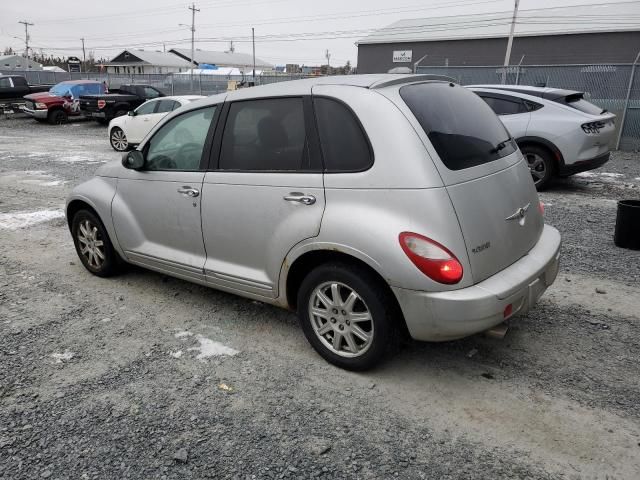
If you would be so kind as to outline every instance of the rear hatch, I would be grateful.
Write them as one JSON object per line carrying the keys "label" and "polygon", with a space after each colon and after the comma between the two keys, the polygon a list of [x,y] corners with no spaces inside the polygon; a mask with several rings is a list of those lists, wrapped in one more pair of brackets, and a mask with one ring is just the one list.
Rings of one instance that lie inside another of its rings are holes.
{"label": "rear hatch", "polygon": [[455,210],[465,242],[474,282],[478,283],[519,260],[537,243],[544,225],[537,194],[527,166],[515,142],[490,107],[474,93],[457,85],[442,82],[405,85],[400,90],[400,95],[418,121],[435,150],[432,155]]}

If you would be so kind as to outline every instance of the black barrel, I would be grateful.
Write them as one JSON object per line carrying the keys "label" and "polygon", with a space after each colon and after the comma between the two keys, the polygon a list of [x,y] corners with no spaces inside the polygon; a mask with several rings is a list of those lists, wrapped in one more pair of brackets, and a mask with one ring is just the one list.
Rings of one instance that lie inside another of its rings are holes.
{"label": "black barrel", "polygon": [[640,200],[620,200],[618,204],[614,241],[615,245],[619,247],[636,250],[640,250]]}

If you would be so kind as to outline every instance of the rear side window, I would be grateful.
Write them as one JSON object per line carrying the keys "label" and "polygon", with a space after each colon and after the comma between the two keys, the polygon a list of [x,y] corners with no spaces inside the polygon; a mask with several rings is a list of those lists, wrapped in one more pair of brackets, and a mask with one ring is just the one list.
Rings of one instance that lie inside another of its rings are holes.
{"label": "rear side window", "polygon": [[150,98],[155,98],[159,96],[160,94],[158,91],[150,87],[144,87],[144,93],[145,97]]}
{"label": "rear side window", "polygon": [[451,170],[460,170],[484,164],[506,156],[516,151],[516,145],[500,120],[489,106],[473,92],[457,85],[446,83],[423,83],[404,86],[400,90],[400,95],[414,115],[427,135],[445,166]]}
{"label": "rear side window", "polygon": [[222,140],[219,168],[223,170],[262,171],[297,171],[310,169],[310,156],[305,127],[303,103],[302,98],[279,98],[236,102],[230,105]]}
{"label": "rear side window", "polygon": [[509,115],[528,112],[528,110],[522,102],[516,99],[512,100],[479,94],[480,96],[492,109],[497,115]]}
{"label": "rear side window", "polygon": [[0,88],[10,88],[11,86],[11,82],[9,78],[0,78]]}
{"label": "rear side window", "polygon": [[566,104],[568,106],[575,109],[587,114],[594,115],[599,115],[607,111],[600,107],[593,104],[584,99],[582,94],[573,94],[556,100],[557,102]]}
{"label": "rear side window", "polygon": [[343,104],[335,100],[320,97],[313,100],[314,108],[325,168],[326,172],[350,172],[367,170],[372,164],[373,159],[369,143],[358,121],[350,110]]}
{"label": "rear side window", "polygon": [[165,113],[170,112],[176,108],[176,103],[179,107],[179,103],[172,100],[161,100],[157,103],[159,103],[158,109],[157,109],[156,113]]}

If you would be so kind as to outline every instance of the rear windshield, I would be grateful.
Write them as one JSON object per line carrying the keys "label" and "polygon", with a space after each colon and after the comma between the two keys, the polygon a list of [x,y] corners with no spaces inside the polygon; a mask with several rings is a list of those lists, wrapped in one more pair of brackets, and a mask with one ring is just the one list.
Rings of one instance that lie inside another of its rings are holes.
{"label": "rear windshield", "polygon": [[558,101],[584,113],[592,115],[599,115],[607,111],[589,102],[583,98],[582,94],[573,94],[560,99]]}
{"label": "rear windshield", "polygon": [[408,85],[400,89],[400,95],[421,125],[445,166],[451,170],[460,170],[488,163],[513,153],[517,147],[504,126],[490,107],[476,94],[458,85],[447,83],[423,83]]}

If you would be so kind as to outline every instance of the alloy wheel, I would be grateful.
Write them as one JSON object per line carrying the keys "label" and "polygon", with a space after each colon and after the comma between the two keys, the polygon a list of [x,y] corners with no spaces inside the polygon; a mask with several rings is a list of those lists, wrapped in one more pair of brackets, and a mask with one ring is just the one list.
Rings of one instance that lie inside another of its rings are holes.
{"label": "alloy wheel", "polygon": [[79,242],[80,252],[85,258],[89,266],[94,269],[99,270],[102,266],[106,258],[105,251],[104,242],[101,238],[98,228],[91,221],[84,219],[79,225],[77,233],[77,238]]}
{"label": "alloy wheel", "polygon": [[128,142],[125,133],[120,129],[117,128],[112,131],[111,136],[111,142],[113,147],[118,151],[125,151],[128,147]]}
{"label": "alloy wheel", "polygon": [[366,304],[357,292],[350,287],[340,282],[325,282],[314,289],[310,297],[308,306],[309,316],[313,330],[325,347],[337,355],[344,357],[356,357],[365,353],[371,345],[374,335],[374,325],[372,316]]}
{"label": "alloy wheel", "polygon": [[527,160],[530,172],[535,185],[537,185],[543,181],[547,173],[547,167],[545,162],[543,158],[539,155],[535,153],[526,153],[525,156]]}

